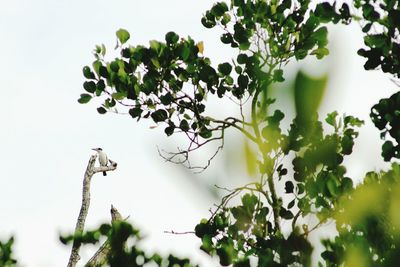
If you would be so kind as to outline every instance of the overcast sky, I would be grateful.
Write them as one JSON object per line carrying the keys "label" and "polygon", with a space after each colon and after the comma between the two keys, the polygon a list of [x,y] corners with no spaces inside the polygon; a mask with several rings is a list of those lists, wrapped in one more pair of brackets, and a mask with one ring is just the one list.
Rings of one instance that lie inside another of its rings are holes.
{"label": "overcast sky", "polygon": [[[149,129],[150,123],[137,123],[126,116],[109,115],[101,116],[96,112],[96,102],[81,106],[76,100],[83,91],[82,67],[93,62],[92,51],[95,45],[104,43],[110,51],[116,43],[115,31],[123,27],[131,33],[131,44],[144,44],[153,39],[162,40],[166,32],[172,30],[183,36],[191,35],[194,39],[204,41],[206,55],[218,62],[229,59],[234,53],[219,43],[218,31],[204,29],[200,23],[201,15],[214,1],[160,0],[145,1],[63,0],[0,0],[0,88],[1,92],[0,119],[0,160],[1,164],[0,185],[0,240],[15,234],[16,239],[15,252],[22,266],[61,266],[67,263],[70,248],[59,244],[58,235],[73,232],[80,205],[83,174],[93,147],[103,147],[111,159],[119,163],[118,170],[105,177],[96,174],[92,182],[92,200],[87,223],[89,229],[109,220],[109,208],[112,203],[126,216],[130,215],[130,221],[141,227],[147,236],[146,247],[164,252],[175,251],[181,255],[194,257],[196,261],[207,264],[198,248],[199,242],[194,236],[171,236],[163,233],[164,230],[190,231],[200,219],[208,216],[208,209],[215,201],[210,193],[187,180],[192,178],[170,164],[164,163],[158,155],[156,145],[173,148],[177,146],[165,137],[161,128]],[[354,157],[347,162],[352,166],[350,173],[359,179],[365,171],[377,169],[385,165],[375,156],[381,154],[377,131],[368,120],[369,108],[381,98],[389,96],[398,89],[388,78],[379,72],[365,72],[362,67],[364,60],[355,54],[362,41],[357,25],[353,27],[337,27],[331,30],[331,57],[318,66],[314,61],[293,65],[292,69],[302,66],[311,72],[322,74],[320,69],[330,71],[329,87],[321,109],[322,114],[334,110],[362,117],[367,123],[361,133]],[[212,166],[209,174],[218,175],[218,166]],[[91,256],[91,251],[82,249],[83,258]]]}

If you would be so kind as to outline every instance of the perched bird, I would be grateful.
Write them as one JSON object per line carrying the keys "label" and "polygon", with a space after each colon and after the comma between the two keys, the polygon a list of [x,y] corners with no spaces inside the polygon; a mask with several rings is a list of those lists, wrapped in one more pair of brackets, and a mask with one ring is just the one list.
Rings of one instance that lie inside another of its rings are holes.
{"label": "perched bird", "polygon": [[[106,154],[103,152],[102,148],[93,148],[95,149],[91,149],[97,152],[98,154],[98,158],[100,165],[100,166],[105,167],[106,167],[108,162],[108,158]],[[106,176],[107,175],[105,171],[103,171],[103,176]]]}

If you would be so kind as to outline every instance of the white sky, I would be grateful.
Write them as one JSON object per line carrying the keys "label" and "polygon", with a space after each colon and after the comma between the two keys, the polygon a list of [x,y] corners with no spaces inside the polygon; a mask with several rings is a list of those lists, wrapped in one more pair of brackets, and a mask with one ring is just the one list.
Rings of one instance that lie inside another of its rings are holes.
{"label": "white sky", "polygon": [[[92,200],[87,223],[89,229],[109,220],[109,204],[114,204],[123,215],[130,215],[130,221],[141,227],[148,238],[146,246],[164,252],[174,251],[184,256],[191,256],[206,266],[207,262],[198,250],[199,242],[194,236],[172,236],[164,234],[164,230],[190,231],[202,217],[206,217],[214,200],[208,192],[190,181],[193,177],[160,159],[155,146],[177,147],[165,137],[162,129],[149,130],[150,123],[137,123],[128,117],[112,115],[100,116],[96,111],[97,104],[79,105],[76,100],[83,91],[82,67],[93,62],[92,51],[95,45],[104,43],[110,51],[115,45],[115,31],[122,27],[130,31],[132,44],[146,43],[152,39],[163,39],[166,32],[173,30],[183,36],[191,35],[195,40],[204,40],[205,54],[216,61],[230,60],[229,50],[220,45],[218,31],[204,29],[200,23],[201,15],[214,1],[154,0],[150,1],[58,0],[0,0],[0,90],[2,97],[0,108],[0,160],[1,164],[0,187],[0,240],[12,234],[16,236],[16,255],[22,266],[61,266],[66,264],[70,248],[60,245],[57,235],[72,232],[80,207],[82,178],[92,147],[101,146],[119,166],[117,171],[106,176],[96,175],[92,182]],[[398,88],[379,72],[365,72],[362,67],[363,61],[355,53],[362,41],[357,27],[336,27],[332,32],[331,57],[323,64],[331,73],[328,93],[321,109],[322,113],[336,110],[361,117],[367,122],[356,146],[356,154],[352,157],[350,174],[360,177],[365,171],[376,169],[384,165],[376,156],[380,154],[379,134],[368,120],[369,108],[380,99],[394,93]],[[215,166],[201,177],[217,176],[221,171]],[[322,67],[309,61],[307,67],[311,72]],[[92,256],[83,248],[83,257]]]}

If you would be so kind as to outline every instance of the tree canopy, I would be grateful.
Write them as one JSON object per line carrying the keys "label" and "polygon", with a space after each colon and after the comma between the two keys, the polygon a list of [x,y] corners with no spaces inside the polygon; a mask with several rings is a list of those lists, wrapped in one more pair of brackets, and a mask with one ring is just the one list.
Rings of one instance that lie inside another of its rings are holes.
{"label": "tree canopy", "polygon": [[[320,59],[329,55],[327,33],[327,24],[358,22],[364,35],[364,47],[360,47],[358,54],[366,59],[365,70],[379,69],[397,79],[400,73],[400,43],[399,39],[400,11],[399,1],[381,0],[359,0],[346,3],[335,1],[315,3],[307,0],[233,0],[229,2],[218,2],[205,12],[200,21],[205,28],[219,28],[221,32],[220,40],[223,45],[230,46],[237,56],[215,65],[203,52],[204,42],[180,37],[176,32],[167,32],[163,41],[151,40],[148,45],[130,45],[131,35],[126,29],[116,31],[118,57],[108,60],[105,45],[96,45],[93,65],[83,67],[85,93],[80,95],[79,103],[86,104],[94,97],[102,100],[97,110],[100,114],[124,111],[137,121],[148,119],[162,126],[167,136],[182,134],[187,137],[187,145],[184,149],[164,155],[170,161],[189,165],[189,154],[209,143],[219,143],[216,153],[224,146],[225,131],[230,128],[243,134],[248,142],[247,163],[258,176],[258,180],[236,188],[226,189],[227,193],[211,212],[210,217],[202,220],[195,226],[194,233],[202,242],[200,249],[212,256],[218,256],[221,266],[311,266],[318,262],[318,266],[395,266],[400,260],[400,219],[398,211],[400,206],[400,166],[395,162],[400,156],[400,98],[398,94],[382,99],[371,108],[371,120],[381,132],[383,160],[393,162],[389,170],[367,173],[360,184],[355,185],[354,178],[348,176],[343,160],[352,154],[354,144],[363,121],[350,115],[341,115],[333,111],[320,121],[317,112],[319,103],[309,98],[318,97],[307,92],[308,88],[324,87],[327,80],[317,80],[299,72],[295,82],[295,97],[296,115],[287,129],[280,124],[286,113],[276,108],[275,101],[270,95],[270,87],[285,80],[285,67],[288,62],[313,57]],[[138,230],[126,222],[115,222],[95,230],[62,238],[67,243],[77,239],[83,243],[96,243],[102,235],[109,238],[112,249],[105,264],[112,266],[145,266],[149,261],[159,266],[192,266],[189,260],[171,256],[164,258],[157,254],[149,256],[137,246],[140,236]],[[206,111],[209,97],[232,99],[237,105],[240,116],[214,117]],[[320,240],[324,251],[313,262],[312,255],[315,244],[308,239],[310,233],[327,224],[335,224],[336,232],[332,239]],[[132,247],[125,244],[128,239],[134,239]]]}

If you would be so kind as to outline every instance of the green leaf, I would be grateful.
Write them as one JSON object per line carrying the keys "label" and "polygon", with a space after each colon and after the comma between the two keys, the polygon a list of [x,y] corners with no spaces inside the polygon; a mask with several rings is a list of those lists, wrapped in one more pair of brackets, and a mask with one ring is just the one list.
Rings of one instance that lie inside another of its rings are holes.
{"label": "green leaf", "polygon": [[207,235],[202,236],[202,244],[200,248],[202,250],[205,252],[210,254],[213,250],[213,243],[210,235],[206,234]]}
{"label": "green leaf", "polygon": [[132,108],[129,110],[129,114],[130,114],[132,118],[140,117],[143,111],[141,108],[137,107],[136,108]]}
{"label": "green leaf", "polygon": [[365,18],[370,21],[374,21],[378,20],[380,16],[378,12],[376,10],[375,12],[374,6],[368,3],[369,4],[364,4],[362,7],[363,14],[364,18]]}
{"label": "green leaf", "polygon": [[100,75],[100,68],[102,65],[101,61],[97,60],[95,61],[94,61],[92,65],[94,70],[99,77]]}
{"label": "green leaf", "polygon": [[325,121],[330,125],[336,128],[337,126],[336,117],[337,119],[338,113],[337,111],[332,111],[334,112],[329,113],[326,118]]}
{"label": "green leaf", "polygon": [[295,203],[295,200],[297,199],[294,199],[288,203],[287,208],[288,209],[290,209],[294,207]]}
{"label": "green leaf", "polygon": [[92,96],[88,94],[81,94],[79,99],[78,100],[79,103],[83,104],[87,103],[91,100]]}
{"label": "green leaf", "polygon": [[127,95],[126,92],[118,92],[114,93],[111,95],[113,99],[118,100],[124,100],[122,99],[126,98]]}
{"label": "green leaf", "polygon": [[226,62],[225,63],[219,64],[218,67],[218,71],[225,76],[229,75],[231,73],[232,69],[232,65]]}
{"label": "green leaf", "polygon": [[366,45],[372,48],[381,48],[386,46],[388,42],[389,44],[390,42],[390,37],[388,37],[383,34],[375,34],[371,35],[368,35],[364,37],[364,41]]}
{"label": "green leaf", "polygon": [[90,93],[94,93],[96,90],[96,84],[92,81],[88,82],[84,82],[83,86],[86,91]]}
{"label": "green leaf", "polygon": [[273,75],[273,77],[274,81],[279,82],[283,82],[285,80],[283,76],[283,70],[281,69],[277,69],[279,70],[274,70]]}
{"label": "green leaf", "polygon": [[236,255],[237,252],[236,252],[231,240],[229,243],[225,244],[219,248],[217,250],[217,255],[219,256],[220,260],[220,264],[223,266],[227,266],[231,265],[233,260]]}
{"label": "green leaf", "polygon": [[244,41],[246,42],[241,42],[239,45],[239,49],[243,51],[245,51],[249,49],[251,44],[249,41]]}
{"label": "green leaf", "polygon": [[221,35],[220,39],[222,43],[227,44],[231,44],[233,40],[233,38],[231,34],[229,33],[225,33]]}
{"label": "green leaf", "polygon": [[237,57],[237,62],[240,64],[246,64],[248,60],[248,56],[245,54],[239,54]]}
{"label": "green leaf", "polygon": [[245,194],[242,198],[242,203],[244,207],[252,213],[253,212],[254,212],[256,206],[259,200],[258,199],[255,195],[251,194]]}
{"label": "green leaf", "polygon": [[211,131],[205,127],[202,127],[200,130],[199,134],[202,138],[207,139],[211,137],[212,135],[212,131]]}
{"label": "green leaf", "polygon": [[293,193],[294,186],[293,183],[294,182],[288,181],[285,183],[285,189],[286,193]]}
{"label": "green leaf", "polygon": [[319,77],[312,77],[308,75],[301,71],[299,71],[295,79],[295,84],[294,88],[295,92],[295,104],[297,115],[303,120],[307,121],[311,119],[317,111],[322,99],[324,93],[326,88],[328,78],[326,75]]}
{"label": "green leaf", "polygon": [[85,78],[90,79],[95,79],[95,75],[94,74],[91,70],[90,67],[86,66],[83,69],[83,74]]}
{"label": "green leaf", "polygon": [[282,217],[284,219],[288,220],[293,219],[294,216],[292,212],[282,207],[281,208],[279,212],[280,217]]}
{"label": "green leaf", "polygon": [[353,126],[360,127],[364,124],[364,121],[352,116],[345,116],[344,119],[344,126],[347,127],[347,125]]}
{"label": "green leaf", "polygon": [[182,48],[181,54],[180,55],[183,60],[183,61],[187,61],[189,59],[190,53],[190,48],[186,45],[185,44]]}
{"label": "green leaf", "polygon": [[313,32],[311,36],[315,39],[317,43],[319,48],[326,46],[328,42],[327,40],[327,36],[328,32],[326,27],[320,27],[314,32]]}
{"label": "green leaf", "polygon": [[166,34],[165,39],[168,45],[176,44],[179,40],[179,35],[174,32],[171,31]]}
{"label": "green leaf", "polygon": [[327,48],[323,47],[324,48],[320,48],[313,50],[310,54],[310,55],[314,55],[318,58],[316,59],[322,59],[324,56],[329,55],[329,50]]}
{"label": "green leaf", "polygon": [[329,192],[332,196],[337,196],[338,194],[338,187],[336,181],[337,180],[333,177],[330,177],[328,180],[326,185]]}
{"label": "green leaf", "polygon": [[157,110],[151,114],[151,116],[154,121],[154,122],[158,123],[159,122],[166,121],[164,120],[168,119],[168,114],[165,110],[161,109]]}
{"label": "green leaf", "polygon": [[202,25],[206,28],[213,28],[216,24],[215,20],[210,20],[208,19],[204,16],[201,20]]}
{"label": "green leaf", "polygon": [[179,127],[182,131],[187,132],[189,129],[189,122],[188,124],[187,120],[183,119],[180,123]]}
{"label": "green leaf", "polygon": [[149,40],[150,48],[152,49],[156,52],[158,53],[161,47],[160,42],[159,42],[155,40],[151,40],[150,42]]}
{"label": "green leaf", "polygon": [[200,69],[199,77],[203,82],[208,83],[212,83],[216,77],[216,73],[215,69],[208,65],[207,65]]}
{"label": "green leaf", "polygon": [[99,114],[103,114],[107,113],[107,111],[104,107],[101,107],[97,108],[97,110]]}
{"label": "green leaf", "polygon": [[172,135],[174,132],[175,128],[176,127],[171,125],[167,127],[164,129],[165,134],[168,136]]}
{"label": "green leaf", "polygon": [[120,28],[122,29],[119,29],[116,33],[116,35],[121,44],[123,44],[127,42],[129,40],[130,36],[129,32],[127,30]]}
{"label": "green leaf", "polygon": [[247,87],[249,80],[248,76],[247,76],[240,74],[242,75],[239,75],[237,80],[238,82],[238,86],[241,88],[247,88]]}
{"label": "green leaf", "polygon": [[391,158],[395,156],[396,150],[394,146],[392,141],[388,140],[382,145],[382,157],[383,157],[385,161],[390,161]]}
{"label": "green leaf", "polygon": [[342,151],[342,153],[345,155],[350,155],[352,152],[352,148],[353,150],[354,143],[353,139],[349,136],[345,135],[345,137],[344,135],[341,141]]}
{"label": "green leaf", "polygon": [[226,3],[224,2],[218,2],[211,8],[211,12],[216,18],[221,17],[227,10],[228,12],[228,7]]}

